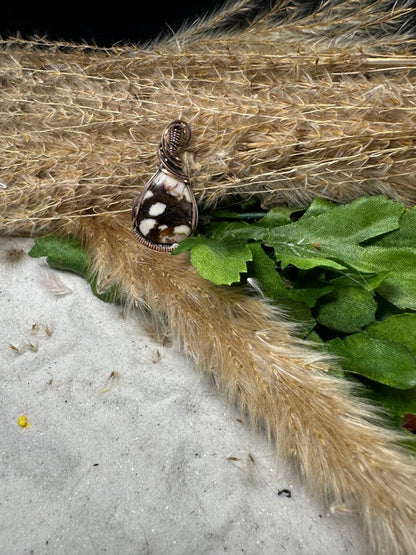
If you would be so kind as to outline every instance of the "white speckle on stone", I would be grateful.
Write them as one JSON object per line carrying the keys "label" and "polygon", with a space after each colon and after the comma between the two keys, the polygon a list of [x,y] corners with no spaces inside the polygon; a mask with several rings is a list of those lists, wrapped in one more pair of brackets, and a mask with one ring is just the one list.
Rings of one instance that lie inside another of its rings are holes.
{"label": "white speckle on stone", "polygon": [[164,180],[163,185],[167,193],[168,192],[171,196],[182,198],[185,185],[183,182],[177,180],[177,179],[170,176],[166,175]]}
{"label": "white speckle on stone", "polygon": [[147,218],[142,220],[139,225],[139,229],[143,236],[147,236],[149,234],[150,230],[154,228],[156,224],[157,223],[155,219],[151,218]]}
{"label": "white speckle on stone", "polygon": [[171,235],[163,236],[160,240],[161,243],[174,244],[178,243],[186,238],[191,234],[191,230],[188,225],[182,224],[173,228]]}
{"label": "white speckle on stone", "polygon": [[163,213],[166,209],[166,204],[165,204],[161,202],[157,202],[150,206],[149,211],[149,215],[152,216],[158,216]]}
{"label": "white speckle on stone", "polygon": [[184,224],[178,226],[175,226],[173,229],[175,236],[180,235],[189,236],[191,232],[191,230],[189,226]]}
{"label": "white speckle on stone", "polygon": [[162,173],[161,175],[160,182],[167,190],[171,189],[176,188],[179,182],[175,177]]}
{"label": "white speckle on stone", "polygon": [[183,195],[188,202],[191,203],[191,197],[189,187],[185,185],[184,187],[183,194]]}
{"label": "white speckle on stone", "polygon": [[143,197],[143,200],[145,200],[154,196],[153,192],[151,190],[147,190]]}
{"label": "white speckle on stone", "polygon": [[186,200],[190,200],[189,196],[189,192],[185,183],[181,182],[177,182],[177,184],[175,188],[169,189],[169,194],[170,194],[175,197],[177,197],[180,201],[185,196]]}
{"label": "white speckle on stone", "polygon": [[159,225],[158,228],[161,231],[165,230],[165,228],[166,230],[168,226],[165,224],[161,224],[163,225]]}
{"label": "white speckle on stone", "polygon": [[189,186],[184,182],[179,180],[173,176],[161,172],[155,179],[154,182],[157,185],[162,186],[165,191],[172,196],[177,198],[180,200],[184,198],[191,203],[191,196]]}

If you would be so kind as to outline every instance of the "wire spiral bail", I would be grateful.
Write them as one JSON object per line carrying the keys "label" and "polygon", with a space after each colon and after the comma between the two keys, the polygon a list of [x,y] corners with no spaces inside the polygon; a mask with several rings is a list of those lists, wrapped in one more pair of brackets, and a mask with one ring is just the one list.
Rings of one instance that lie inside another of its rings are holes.
{"label": "wire spiral bail", "polygon": [[175,120],[169,124],[163,132],[158,151],[158,157],[161,165],[161,169],[164,169],[186,182],[188,182],[187,176],[183,173],[181,160],[178,154],[178,149],[186,146],[189,144],[191,137],[191,130],[188,124],[180,120]]}

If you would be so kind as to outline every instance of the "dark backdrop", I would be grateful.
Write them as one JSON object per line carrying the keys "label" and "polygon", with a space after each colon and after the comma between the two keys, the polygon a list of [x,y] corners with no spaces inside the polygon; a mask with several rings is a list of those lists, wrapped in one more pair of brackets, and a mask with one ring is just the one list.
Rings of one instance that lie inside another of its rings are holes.
{"label": "dark backdrop", "polygon": [[[126,43],[145,43],[162,35],[166,35],[179,29],[184,22],[192,23],[198,18],[223,7],[231,0],[131,0],[129,4],[116,0],[101,0],[100,4],[86,0],[80,6],[68,0],[61,0],[47,6],[43,2],[24,0],[19,2],[15,0],[1,0],[0,19],[0,36],[4,38],[18,34],[25,38],[40,36],[53,40],[94,43],[100,46],[110,46],[117,42]],[[298,4],[306,11],[312,11],[321,3],[325,4],[324,0],[298,0]],[[274,0],[253,0],[252,5],[261,10],[271,6]],[[414,31],[416,24],[416,13],[408,16],[406,29]],[[397,0],[400,5],[407,1],[407,5],[416,7],[416,0]],[[241,18],[246,22],[249,15],[245,14]],[[233,20],[234,24],[238,24],[238,20]]]}
{"label": "dark backdrop", "polygon": [[178,29],[184,21],[191,22],[225,4],[225,0],[173,0],[166,2],[155,0],[134,0],[128,6],[114,0],[106,4],[104,0],[98,6],[87,1],[80,7],[75,6],[67,0],[62,0],[46,7],[40,2],[13,2],[13,0],[6,0],[2,5],[0,20],[0,35],[4,38],[18,34],[25,38],[31,38],[36,35],[55,40],[63,40],[79,42],[92,42],[101,46],[110,46],[117,42],[137,42],[142,43]]}

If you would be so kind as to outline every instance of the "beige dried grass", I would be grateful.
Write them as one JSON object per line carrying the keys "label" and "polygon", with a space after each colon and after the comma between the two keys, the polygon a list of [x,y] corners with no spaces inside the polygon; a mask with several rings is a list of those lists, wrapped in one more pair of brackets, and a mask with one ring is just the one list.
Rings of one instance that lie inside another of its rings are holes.
{"label": "beige dried grass", "polygon": [[250,20],[256,1],[241,0],[205,21],[147,47],[121,46],[107,49],[35,40],[8,39],[0,42],[1,118],[0,181],[8,186],[0,191],[0,231],[5,234],[31,234],[54,230],[69,231],[80,237],[91,253],[98,281],[118,287],[126,302],[144,306],[165,323],[171,335],[195,361],[197,365],[214,376],[220,388],[275,439],[281,453],[294,460],[315,492],[333,506],[352,507],[363,519],[372,549],[378,553],[415,554],[416,467],[396,444],[403,436],[380,427],[374,409],[352,398],[349,387],[327,373],[330,362],[292,335],[292,325],[264,301],[251,298],[232,288],[216,287],[201,278],[190,266],[186,255],[172,256],[151,251],[136,242],[131,234],[129,213],[133,198],[155,169],[157,145],[163,128],[175,118],[188,120],[195,134],[183,158],[201,208],[238,198],[259,197],[266,207],[279,203],[306,205],[315,195],[343,202],[364,194],[382,193],[412,205],[416,199],[414,184],[416,164],[414,38],[402,30],[413,9],[410,2],[395,3],[384,0],[323,3],[323,7],[312,15],[292,2],[281,0],[266,14],[258,13],[252,23],[234,29],[230,23],[243,15]]}
{"label": "beige dried grass", "polygon": [[[225,201],[229,196],[261,196],[266,206],[281,202],[304,205],[316,196],[347,201],[362,194],[383,193],[413,204],[416,158],[414,129],[416,121],[414,74],[416,61],[412,54],[413,37],[383,35],[388,22],[407,19],[409,8],[389,10],[391,3],[384,0],[364,3],[353,0],[299,20],[289,13],[290,1],[277,1],[275,11],[290,14],[277,26],[270,14],[239,31],[218,33],[221,16],[145,48],[127,46],[105,49],[42,41],[4,40],[0,42],[1,107],[0,136],[0,179],[8,188],[1,191],[2,232],[28,232],[46,228],[55,221],[92,213],[128,211],[137,191],[155,169],[155,154],[161,131],[169,121],[179,117],[189,122],[195,135],[184,159],[201,206]],[[241,11],[253,3],[241,1]]]}

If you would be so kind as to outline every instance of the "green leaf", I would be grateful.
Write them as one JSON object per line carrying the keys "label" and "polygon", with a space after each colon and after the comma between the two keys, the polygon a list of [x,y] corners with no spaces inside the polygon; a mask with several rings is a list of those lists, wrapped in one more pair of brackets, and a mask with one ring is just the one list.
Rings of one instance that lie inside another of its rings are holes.
{"label": "green leaf", "polygon": [[377,197],[361,198],[347,205],[334,207],[316,216],[304,217],[294,223],[271,230],[268,235],[263,235],[265,244],[274,247],[277,259],[281,261],[283,267],[291,263],[299,268],[306,269],[320,266],[337,270],[352,268],[359,272],[372,273],[377,273],[373,266],[363,259],[364,248],[359,243],[397,228],[399,219],[405,207],[381,196]]}
{"label": "green leaf", "polygon": [[361,258],[364,264],[368,267],[380,273],[384,272],[387,276],[381,285],[377,288],[377,292],[387,300],[402,309],[409,309],[416,310],[416,250],[408,247],[400,247],[399,245],[395,248],[386,248],[375,246],[370,246],[364,249]]}
{"label": "green leaf", "polygon": [[249,247],[252,253],[252,260],[248,263],[247,268],[249,275],[258,281],[264,295],[271,299],[280,300],[285,299],[285,300],[289,299],[289,293],[284,281],[276,269],[276,264],[264,251],[260,243],[249,243]]}
{"label": "green leaf", "polygon": [[312,341],[322,346],[324,345],[324,343],[322,339],[318,333],[314,330],[313,330],[304,338],[308,340],[308,341]]}
{"label": "green leaf", "polygon": [[398,220],[405,210],[404,206],[382,196],[362,197],[346,205],[338,205],[315,216],[306,217],[308,212],[296,223],[301,228],[308,232],[312,231],[320,235],[340,238],[356,244],[398,228]]}
{"label": "green leaf", "polygon": [[331,353],[341,357],[340,364],[347,371],[359,374],[371,380],[399,389],[409,389],[416,386],[416,358],[413,354],[405,345],[392,341],[372,337],[364,331],[346,337],[342,340],[338,338],[331,340],[327,344]]}
{"label": "green leaf", "polygon": [[176,255],[184,253],[189,251],[194,247],[202,243],[206,238],[201,235],[197,235],[199,236],[192,236],[187,238],[180,242],[172,252],[172,255]]}
{"label": "green leaf", "polygon": [[[257,228],[256,224],[250,224],[241,220],[240,222],[216,222],[212,227],[211,237],[219,242],[236,245],[245,243],[252,238],[253,230]],[[228,241],[221,241],[225,236]]]}
{"label": "green leaf", "polygon": [[296,333],[299,337],[304,338],[316,327],[316,322],[312,315],[309,307],[304,303],[289,299],[285,300],[279,301],[279,308],[282,309],[286,316],[298,324],[298,328]]}
{"label": "green leaf", "polygon": [[[343,206],[334,206],[327,203],[314,203],[308,214],[297,221],[286,225],[271,225],[275,219],[281,224],[282,212],[271,210],[259,223],[250,225],[245,222],[217,222],[213,228],[212,237],[224,246],[241,245],[251,240],[260,241],[274,248],[276,257],[284,267],[292,264],[301,269],[309,269],[320,267],[341,271],[352,269],[358,272],[373,274],[378,273],[374,265],[363,257],[363,248],[360,243],[398,228],[399,219],[405,209],[403,206],[382,196],[358,199],[350,204]],[[178,253],[191,250],[202,244],[190,237],[174,251]],[[292,213],[291,209],[283,212],[285,217]]]}
{"label": "green leaf", "polygon": [[416,358],[416,314],[412,313],[405,313],[392,316],[380,322],[375,322],[367,326],[366,333],[373,338],[397,342],[407,347],[413,354]]}
{"label": "green leaf", "polygon": [[62,236],[58,235],[47,235],[35,239],[35,244],[28,254],[32,257],[46,257],[47,264],[52,268],[71,272],[82,276],[88,281],[95,296],[106,302],[115,302],[117,297],[116,290],[113,286],[105,291],[98,291],[96,280],[91,276],[90,265],[90,259],[87,253],[82,247],[80,241],[69,235]]}
{"label": "green leaf", "polygon": [[194,245],[191,250],[191,262],[196,268],[201,276],[209,280],[218,285],[222,284],[229,285],[240,281],[240,273],[247,271],[247,261],[252,260],[252,253],[248,245],[244,244],[240,245],[228,245],[219,243],[218,240],[201,237],[197,237],[198,241],[194,241]]}
{"label": "green leaf", "polygon": [[297,301],[305,303],[309,308],[313,308],[316,304],[317,300],[318,299],[326,295],[334,290],[334,286],[323,286],[321,287],[316,287],[306,288],[300,289],[294,288],[290,290],[290,298]]}
{"label": "green leaf", "polygon": [[46,235],[35,239],[35,244],[29,252],[30,257],[47,257],[47,262],[52,268],[71,271],[80,275],[86,277],[89,272],[90,265],[88,256],[82,247],[80,242],[71,236]]}
{"label": "green leaf", "polygon": [[402,426],[404,416],[409,413],[416,413],[416,387],[405,390],[396,389],[376,382],[365,382],[367,394],[370,398],[379,403],[386,408],[398,426]]}
{"label": "green leaf", "polygon": [[341,286],[331,293],[320,299],[315,310],[315,317],[319,323],[332,330],[343,333],[351,333],[359,331],[366,325],[374,320],[377,307],[373,294],[359,287],[351,286]]}
{"label": "green leaf", "polygon": [[369,275],[371,274],[364,274],[356,273],[349,271],[345,271],[340,276],[333,278],[328,281],[328,284],[334,287],[349,286],[353,286],[360,287],[370,292],[374,292],[378,288],[379,288],[388,275],[390,273],[381,271],[379,274]]}
{"label": "green leaf", "polygon": [[258,223],[258,225],[268,227],[275,227],[292,223],[291,222],[291,217],[293,213],[298,211],[298,209],[291,208],[285,207],[277,207],[270,209],[267,213]]}
{"label": "green leaf", "polygon": [[399,221],[399,228],[378,238],[371,243],[377,246],[388,248],[392,247],[394,248],[398,246],[403,247],[409,247],[415,249],[416,247],[416,207],[405,211]]}
{"label": "green leaf", "polygon": [[[309,245],[295,245],[293,244],[279,245],[275,242],[266,242],[266,245],[274,245],[275,251],[276,259],[280,261],[283,268],[293,265],[302,270],[309,270],[317,267],[341,271],[346,270],[347,266],[336,261],[328,257],[319,256],[315,255],[311,252],[311,248],[319,248]],[[288,252],[288,250],[292,250],[294,252]]]}
{"label": "green leaf", "polygon": [[302,218],[303,219],[310,217],[315,217],[320,215],[337,206],[336,204],[325,199],[317,198],[312,201],[312,202],[303,215]]}
{"label": "green leaf", "polygon": [[286,311],[289,317],[300,324],[299,334],[302,338],[315,327],[316,323],[306,303],[301,299],[297,300],[293,295],[294,289],[288,289],[285,282],[281,276],[276,270],[276,264],[264,251],[260,243],[250,243],[249,246],[253,255],[252,261],[247,263],[247,268],[249,275],[258,281],[262,291],[269,299],[275,300],[279,303],[279,307]]}
{"label": "green leaf", "polygon": [[279,301],[284,300],[292,300],[306,305],[311,309],[315,304],[317,299],[330,292],[335,288],[332,286],[324,286],[298,289],[292,287],[288,289],[284,280],[280,274],[276,271],[276,264],[264,251],[260,243],[250,243],[249,246],[253,255],[253,261],[248,263],[247,269],[250,276],[258,280],[264,294],[271,299]]}

